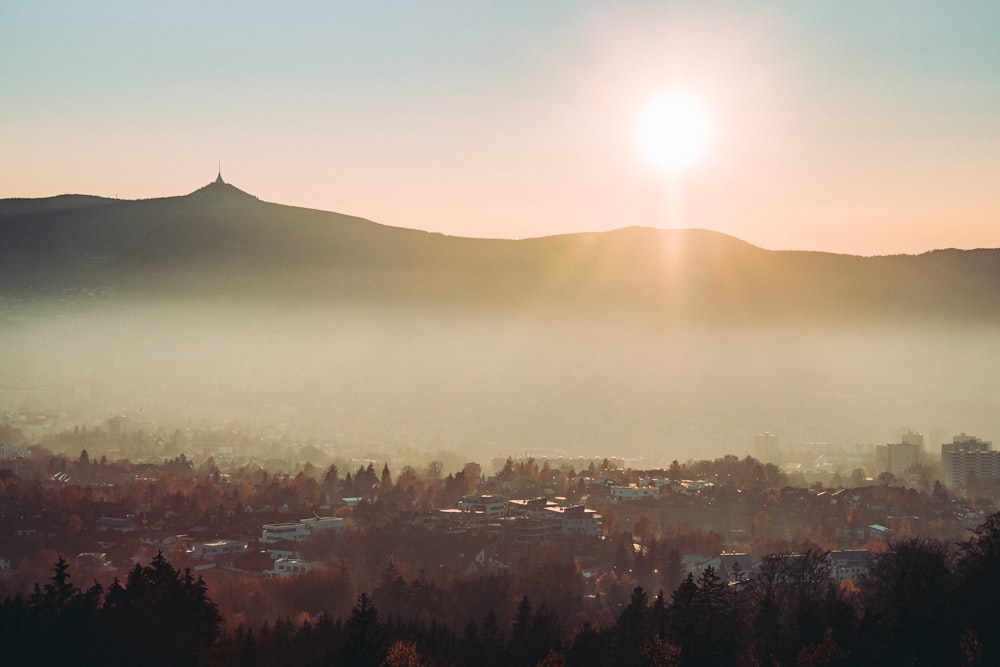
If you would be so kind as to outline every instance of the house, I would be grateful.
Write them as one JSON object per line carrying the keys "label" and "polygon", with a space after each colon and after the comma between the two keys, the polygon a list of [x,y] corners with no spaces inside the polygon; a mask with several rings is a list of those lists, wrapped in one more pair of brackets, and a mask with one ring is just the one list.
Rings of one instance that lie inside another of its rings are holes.
{"label": "house", "polygon": [[871,564],[872,556],[870,550],[844,550],[830,551],[827,557],[831,565],[831,575],[838,583],[847,579],[854,579],[867,573]]}
{"label": "house", "polygon": [[317,517],[302,519],[297,522],[287,522],[262,525],[261,543],[267,544],[285,540],[294,542],[301,541],[314,532],[320,530],[342,530],[344,525],[344,519],[337,517]]}
{"label": "house", "polygon": [[601,524],[602,518],[594,509],[588,509],[583,505],[572,505],[567,507],[547,507],[545,511],[550,519],[555,521],[560,527],[560,532],[563,537],[581,536],[590,537],[598,537],[601,533]]}
{"label": "house", "polygon": [[272,561],[276,561],[282,559],[298,559],[301,557],[299,551],[295,546],[296,543],[288,541],[281,541],[283,542],[273,543],[266,548],[265,552]]}
{"label": "house", "polygon": [[505,516],[507,513],[507,501],[502,496],[477,494],[463,497],[458,502],[457,506],[459,510],[470,512],[482,512],[488,517],[494,517]]}
{"label": "house", "polygon": [[247,551],[248,546],[247,541],[223,539],[205,542],[195,542],[192,546],[192,555],[193,559],[212,561],[219,559],[231,558]]}
{"label": "house", "polygon": [[525,516],[535,518],[543,518],[545,510],[550,507],[555,507],[557,504],[549,502],[546,496],[544,496],[527,499],[512,499],[507,502],[508,511],[508,515],[513,516]]}
{"label": "house", "polygon": [[437,511],[433,518],[437,527],[446,530],[451,533],[463,533],[472,530],[480,529],[486,525],[488,517],[484,511],[467,511],[456,508],[442,508]]}
{"label": "house", "polygon": [[339,517],[331,517],[327,516],[323,517],[317,516],[309,518],[301,519],[299,523],[305,525],[309,532],[314,532],[320,530],[342,530],[344,526],[344,519]]}
{"label": "house", "polygon": [[131,519],[102,516],[96,520],[96,531],[99,533],[107,533],[111,532],[118,533],[129,533],[133,532],[137,529]]}
{"label": "house", "polygon": [[610,486],[610,492],[611,502],[618,503],[628,502],[648,498],[660,498],[660,487],[656,486],[638,486],[633,484],[626,486]]}
{"label": "house", "polygon": [[302,574],[314,569],[314,564],[294,558],[280,558],[275,561],[272,569],[264,572],[265,576],[282,578]]}
{"label": "house", "polygon": [[868,533],[870,538],[880,541],[885,541],[888,539],[889,531],[888,527],[877,524],[868,525]]}
{"label": "house", "polygon": [[260,542],[264,544],[268,544],[283,541],[298,542],[310,534],[305,524],[298,522],[282,522],[284,523],[263,524]]}
{"label": "house", "polygon": [[546,541],[553,539],[557,534],[558,528],[554,521],[523,516],[521,517],[504,517],[499,520],[502,528],[502,535],[504,540],[515,544],[522,544]]}

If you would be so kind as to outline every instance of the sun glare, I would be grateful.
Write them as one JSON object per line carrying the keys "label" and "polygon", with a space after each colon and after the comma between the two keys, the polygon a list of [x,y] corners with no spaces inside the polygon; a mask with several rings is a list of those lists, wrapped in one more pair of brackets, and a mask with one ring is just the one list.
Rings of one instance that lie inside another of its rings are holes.
{"label": "sun glare", "polygon": [[640,150],[653,163],[671,170],[683,170],[692,166],[704,157],[711,143],[712,128],[708,110],[697,96],[684,92],[672,92],[652,99],[642,110],[637,125],[636,137]]}

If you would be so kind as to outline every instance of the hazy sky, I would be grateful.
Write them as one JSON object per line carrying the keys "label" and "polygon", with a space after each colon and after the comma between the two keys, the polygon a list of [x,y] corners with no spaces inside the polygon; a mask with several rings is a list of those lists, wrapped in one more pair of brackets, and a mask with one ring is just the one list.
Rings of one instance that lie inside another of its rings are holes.
{"label": "hazy sky", "polygon": [[[358,2],[170,2],[0,0],[0,197],[36,197],[73,192],[138,199],[188,193],[213,179],[220,159],[225,180],[265,200],[354,214],[388,224],[470,236],[521,237],[639,225],[711,228],[769,248],[803,248],[867,254],[914,252],[940,247],[1000,247],[1000,2],[593,2],[550,0]],[[711,122],[712,141],[704,158],[686,170],[669,172],[645,159],[635,137],[640,112],[656,95],[679,89],[700,98]]]}

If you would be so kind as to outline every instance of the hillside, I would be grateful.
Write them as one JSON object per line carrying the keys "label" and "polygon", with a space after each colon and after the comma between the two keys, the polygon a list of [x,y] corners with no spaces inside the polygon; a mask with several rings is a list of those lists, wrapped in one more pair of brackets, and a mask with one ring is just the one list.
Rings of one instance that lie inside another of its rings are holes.
{"label": "hillside", "polygon": [[401,456],[447,448],[473,458],[514,454],[526,447],[553,447],[576,453],[644,456],[653,461],[745,451],[755,432],[773,431],[785,442],[884,442],[900,424],[996,439],[1000,426],[995,377],[1000,370],[1000,250],[941,250],[917,256],[871,257],[765,250],[717,232],[626,227],[615,231],[517,240],[470,239],[390,227],[356,217],[267,203],[218,180],[185,196],[131,202],[76,195],[36,200],[0,200],[0,395],[10,415],[74,427],[125,412],[157,424],[229,423]]}
{"label": "hillside", "polygon": [[628,227],[613,232],[577,234],[514,241],[462,238],[386,226],[356,217],[268,203],[218,180],[186,196],[130,201],[71,195],[36,200],[0,199],[0,289],[8,296],[51,294],[78,287],[109,287],[120,293],[148,298],[202,299],[220,297],[240,302],[404,304],[482,309],[527,308],[642,314],[646,318],[730,320],[900,320],[998,320],[1000,309],[1000,250],[941,250],[917,256],[860,257],[811,252],[768,251],[716,232]]}

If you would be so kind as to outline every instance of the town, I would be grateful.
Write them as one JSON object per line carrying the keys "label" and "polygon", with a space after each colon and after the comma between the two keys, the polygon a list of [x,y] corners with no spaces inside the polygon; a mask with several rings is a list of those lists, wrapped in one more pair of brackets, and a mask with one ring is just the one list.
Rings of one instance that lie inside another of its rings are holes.
{"label": "town", "polygon": [[[677,462],[660,469],[635,469],[620,459],[538,455],[494,460],[491,474],[472,461],[450,471],[440,460],[393,470],[387,461],[352,459],[317,465],[311,461],[330,456],[311,443],[292,443],[242,451],[231,441],[247,436],[212,429],[149,433],[115,417],[98,429],[72,429],[31,442],[11,424],[3,426],[0,461],[0,593],[27,596],[35,582],[48,580],[53,562],[63,558],[76,582],[108,586],[158,558],[200,577],[230,627],[257,627],[285,618],[315,618],[324,613],[348,615],[359,594],[371,593],[377,604],[390,601],[395,615],[427,613],[429,602],[413,595],[415,585],[447,590],[465,581],[502,581],[510,589],[494,601],[497,609],[531,593],[555,604],[562,619],[575,616],[606,625],[628,607],[636,590],[674,592],[685,582],[714,577],[729,587],[746,586],[775,568],[817,567],[837,590],[857,590],[873,566],[898,546],[925,539],[955,544],[993,515],[998,492],[992,444],[964,433],[941,445],[941,460],[927,455],[920,434],[905,431],[898,443],[840,451],[814,442],[797,448],[815,455],[810,467],[791,461],[770,433],[754,437],[754,449],[782,464],[731,455],[712,460]],[[460,603],[452,612],[437,610],[434,617],[457,628],[469,609]],[[490,609],[477,609],[472,617],[483,618]],[[84,444],[75,458],[64,453]]]}

